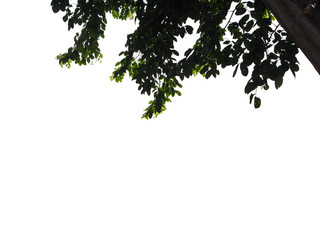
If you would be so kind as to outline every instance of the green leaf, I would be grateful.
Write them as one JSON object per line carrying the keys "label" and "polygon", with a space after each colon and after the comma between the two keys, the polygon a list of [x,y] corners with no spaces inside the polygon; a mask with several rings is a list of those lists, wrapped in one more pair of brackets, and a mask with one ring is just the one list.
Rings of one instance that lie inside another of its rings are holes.
{"label": "green leaf", "polygon": [[172,50],[172,52],[174,55],[179,56],[179,55],[178,51],[174,50]]}
{"label": "green leaf", "polygon": [[52,9],[54,13],[55,13],[59,12],[60,8],[61,7],[57,4],[53,4],[55,5],[52,5]]}
{"label": "green leaf", "polygon": [[247,24],[244,29],[245,29],[246,32],[249,32],[252,28],[254,24],[254,21],[252,20],[250,20]]}
{"label": "green leaf", "polygon": [[184,38],[185,34],[185,30],[182,28],[180,32],[180,37],[183,38]]}
{"label": "green leaf", "polygon": [[250,66],[252,63],[251,57],[248,53],[244,53],[242,56],[243,60],[243,62],[246,66]]}
{"label": "green leaf", "polygon": [[185,57],[188,57],[193,50],[194,49],[189,48],[184,54]]}
{"label": "green leaf", "polygon": [[239,65],[238,63],[233,73],[233,76],[234,78],[238,70]]}
{"label": "green leaf", "polygon": [[205,74],[208,70],[208,65],[205,66],[201,69],[200,74]]}
{"label": "green leaf", "polygon": [[272,53],[269,53],[267,58],[270,59],[274,59],[272,60],[278,59],[278,57],[275,53],[271,52]]}
{"label": "green leaf", "polygon": [[261,105],[261,99],[260,98],[255,96],[254,99],[254,106],[255,108],[259,108]]}
{"label": "green leaf", "polygon": [[295,63],[291,63],[289,66],[291,70],[291,71],[295,72],[299,71],[299,65],[298,65]]}
{"label": "green leaf", "polygon": [[211,77],[212,73],[212,71],[208,71],[205,75],[205,78],[208,79]]}
{"label": "green leaf", "polygon": [[68,15],[66,15],[63,17],[63,21],[66,22],[68,19]]}
{"label": "green leaf", "polygon": [[248,21],[249,17],[249,14],[244,15],[240,20],[239,23],[240,26],[244,26],[244,24]]}
{"label": "green leaf", "polygon": [[240,7],[236,9],[235,15],[243,15],[246,11],[246,9],[242,7]]}
{"label": "green leaf", "polygon": [[275,80],[275,88],[278,89],[282,86],[283,82],[283,78],[279,78]]}
{"label": "green leaf", "polygon": [[240,65],[240,69],[243,76],[247,76],[248,74],[248,67],[242,62]]}
{"label": "green leaf", "polygon": [[254,7],[254,3],[249,1],[248,0],[247,5],[248,7],[253,8]]}
{"label": "green leaf", "polygon": [[179,96],[181,96],[182,95],[180,91],[176,90],[175,89],[175,93]]}
{"label": "green leaf", "polygon": [[257,88],[257,86],[255,82],[249,81],[245,87],[245,93],[248,94]]}
{"label": "green leaf", "polygon": [[189,25],[186,25],[185,28],[188,34],[192,34],[193,32],[193,27]]}
{"label": "green leaf", "polygon": [[254,94],[250,94],[250,96],[249,101],[251,105],[254,95]]}

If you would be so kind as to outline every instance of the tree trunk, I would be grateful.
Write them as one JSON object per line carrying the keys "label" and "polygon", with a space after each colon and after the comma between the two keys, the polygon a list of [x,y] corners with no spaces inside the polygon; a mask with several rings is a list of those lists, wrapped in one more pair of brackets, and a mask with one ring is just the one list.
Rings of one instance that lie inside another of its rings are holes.
{"label": "tree trunk", "polygon": [[282,27],[286,30],[289,35],[296,43],[305,55],[313,65],[320,75],[320,25],[318,20],[313,19],[313,17],[308,16],[302,13],[304,8],[301,2],[307,2],[303,0],[296,1],[298,0],[263,0],[268,8],[273,14]]}

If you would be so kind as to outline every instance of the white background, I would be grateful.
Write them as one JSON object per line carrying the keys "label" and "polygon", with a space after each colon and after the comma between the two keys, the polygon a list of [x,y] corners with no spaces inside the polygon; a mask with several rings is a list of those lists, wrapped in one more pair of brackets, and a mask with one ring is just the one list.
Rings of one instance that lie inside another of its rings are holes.
{"label": "white background", "polygon": [[3,1],[0,8],[1,31],[0,86],[0,240],[20,239],[45,240],[99,239],[118,240],[137,239],[141,240],[216,239],[260,239],[306,239],[311,240],[320,238],[320,188],[319,118],[320,86],[319,76],[301,54],[301,69],[296,79],[288,73],[282,89],[259,93],[263,101],[260,109],[254,109],[243,91],[247,79],[240,77],[232,78],[232,69],[225,69],[217,79],[194,78],[183,81],[182,97],[175,97],[165,113],[152,120],[140,119],[150,97],[140,95],[135,84],[127,78],[122,84],[109,81],[115,63],[119,60],[118,53],[123,50],[127,34],[133,30],[133,25],[109,20],[105,39],[101,42],[104,58],[102,63],[84,67],[60,68],[54,57],[72,45],[73,33],[68,33],[66,25],[57,14],[52,13],[49,1],[18,1]]}

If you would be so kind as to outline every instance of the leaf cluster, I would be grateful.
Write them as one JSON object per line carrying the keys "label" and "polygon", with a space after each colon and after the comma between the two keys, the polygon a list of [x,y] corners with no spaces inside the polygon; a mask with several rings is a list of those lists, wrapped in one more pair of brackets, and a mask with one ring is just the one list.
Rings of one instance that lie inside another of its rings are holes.
{"label": "leaf cluster", "polygon": [[[69,48],[67,52],[58,56],[59,64],[69,66],[73,62],[80,65],[89,63],[94,59],[100,59],[102,55],[99,48],[99,39],[103,38],[106,24],[106,14],[111,13],[113,17],[124,20],[133,18],[138,24],[136,30],[128,35],[124,51],[119,54],[123,58],[117,63],[111,79],[118,82],[122,81],[126,73],[138,84],[138,90],[142,93],[154,96],[145,111],[143,117],[148,119],[161,113],[166,109],[166,103],[171,101],[173,96],[182,94],[178,89],[182,87],[181,82],[186,78],[198,73],[207,78],[218,76],[221,68],[233,67],[233,77],[239,72],[249,79],[244,90],[246,94],[250,94],[250,103],[253,102],[256,108],[260,107],[262,101],[257,95],[258,87],[268,91],[270,82],[273,82],[277,89],[282,85],[285,74],[289,71],[294,75],[299,69],[297,58],[298,48],[294,42],[290,40],[286,33],[276,22],[272,14],[266,7],[261,0],[250,0],[246,1],[232,0],[219,1],[214,0],[79,0],[74,8],[67,0],[53,0],[51,4],[54,12],[61,11],[65,13],[63,20],[67,22],[70,30],[76,25],[82,26],[81,32],[76,34],[74,40],[74,46]],[[181,58],[174,46],[178,39],[194,33],[198,32],[199,36],[195,44],[187,49]],[[197,29],[193,26],[187,24],[187,19],[191,19],[198,24]]]}

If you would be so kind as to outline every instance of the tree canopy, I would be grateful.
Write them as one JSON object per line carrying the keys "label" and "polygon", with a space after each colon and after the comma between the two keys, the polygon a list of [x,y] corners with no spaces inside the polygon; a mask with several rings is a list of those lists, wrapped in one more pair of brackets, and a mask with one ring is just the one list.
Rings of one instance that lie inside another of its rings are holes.
{"label": "tree canopy", "polygon": [[[142,117],[151,118],[163,112],[173,96],[182,94],[179,90],[182,86],[181,81],[193,75],[200,74],[207,78],[218,76],[221,68],[232,67],[233,75],[240,74],[248,78],[244,90],[253,106],[259,109],[261,101],[257,94],[258,89],[268,90],[270,84],[274,84],[275,88],[281,87],[284,77],[288,72],[294,75],[300,68],[296,57],[299,48],[294,40],[276,20],[273,14],[262,0],[227,0],[223,1],[217,0],[79,0],[73,4],[66,0],[52,0],[52,8],[55,13],[60,11],[64,13],[63,19],[68,25],[68,30],[73,29],[77,25],[82,26],[81,31],[76,33],[74,39],[74,45],[64,53],[57,56],[60,65],[70,67],[72,62],[81,65],[85,65],[103,56],[99,47],[99,40],[104,37],[108,12],[115,18],[123,20],[130,19],[136,22],[137,27],[135,31],[129,34],[123,51],[119,54],[122,58],[116,65],[111,79],[121,83],[126,73],[138,84],[138,88],[141,93],[154,96]],[[196,31],[199,36],[195,44],[191,46],[180,56],[174,45],[178,40]],[[314,1],[303,5],[301,9],[311,6],[313,12],[319,5]],[[197,23],[197,28],[187,24],[188,18]]]}

